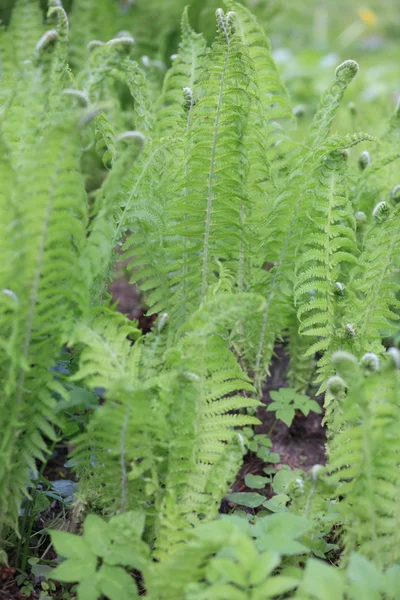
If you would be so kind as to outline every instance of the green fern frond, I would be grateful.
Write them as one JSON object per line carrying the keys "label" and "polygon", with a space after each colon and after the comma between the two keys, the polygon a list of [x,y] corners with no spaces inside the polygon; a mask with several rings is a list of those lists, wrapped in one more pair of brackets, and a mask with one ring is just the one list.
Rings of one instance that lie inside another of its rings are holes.
{"label": "green fern frond", "polygon": [[53,112],[62,110],[63,106],[62,97],[59,92],[72,83],[72,75],[69,68],[68,61],[68,48],[69,26],[67,15],[64,9],[57,4],[56,0],[51,0],[49,3],[48,19],[54,18],[56,23],[55,28],[57,36],[54,50],[52,54],[48,78],[49,82],[48,101],[47,110],[49,118],[53,118]]}
{"label": "green fern frond", "polygon": [[16,0],[14,6],[8,31],[8,37],[13,46],[13,57],[15,66],[18,70],[22,68],[24,61],[31,60],[34,56],[36,47],[45,32],[44,23],[44,16],[40,7],[40,2],[37,0]]}
{"label": "green fern frond", "polygon": [[116,248],[120,245],[126,233],[128,226],[126,219],[129,207],[123,205],[121,190],[121,181],[125,180],[133,165],[139,158],[146,140],[140,132],[130,131],[116,139],[112,139],[111,144],[115,146],[115,160],[110,171],[103,184],[96,192],[92,212],[88,238],[84,254],[82,258],[87,272],[90,276],[94,305],[101,298],[104,292],[117,256]]}
{"label": "green fern frond", "polygon": [[193,91],[198,84],[200,75],[204,67],[205,61],[207,54],[207,47],[203,35],[195,33],[189,24],[188,9],[185,8],[182,19],[181,28],[181,41],[177,55],[174,57],[172,66],[164,78],[163,89],[156,105],[156,130],[159,136],[169,135],[170,131],[174,130],[181,119],[182,113],[183,98],[182,93],[185,87]]}
{"label": "green fern frond", "polygon": [[146,510],[153,525],[158,558],[165,557],[186,538],[191,527],[202,515],[212,519],[217,513],[220,501],[237,469],[244,451],[235,427],[259,422],[253,417],[230,413],[235,410],[260,404],[251,397],[239,396],[240,392],[253,393],[253,388],[230,351],[227,341],[220,335],[210,335],[210,314],[222,333],[230,317],[230,310],[238,313],[259,306],[260,298],[254,298],[238,307],[232,295],[216,296],[208,307],[206,302],[180,332],[174,334],[176,341],[165,349],[170,335],[162,318],[156,326],[155,332],[132,345],[129,339],[137,332],[124,317],[105,313],[100,315],[90,324],[80,324],[71,342],[81,346],[80,370],[73,378],[84,381],[89,387],[101,388],[106,399],[105,404],[95,414],[90,424],[88,434],[78,439],[76,457],[81,475],[103,487],[102,502],[111,510],[141,505]]}
{"label": "green fern frond", "polygon": [[272,56],[271,46],[264,30],[250,11],[241,3],[231,0],[225,0],[226,6],[234,12],[235,25],[246,49],[253,64],[257,85],[259,89],[260,101],[267,121],[279,119],[285,119],[292,120],[293,114],[291,103],[287,92],[281,80],[280,75]]}
{"label": "green fern frond", "polygon": [[335,284],[343,281],[346,275],[343,271],[343,263],[356,263],[357,249],[355,234],[355,224],[348,198],[346,186],[346,156],[341,152],[336,152],[326,156],[321,166],[317,165],[319,185],[312,191],[315,195],[309,206],[308,228],[313,232],[299,247],[297,260],[294,299],[298,306],[299,332],[304,335],[320,338],[308,349],[307,354],[311,355],[318,351],[328,349],[335,333],[336,324],[335,309]]}
{"label": "green fern frond", "polygon": [[288,330],[288,353],[289,357],[288,376],[289,387],[301,393],[305,393],[313,379],[313,375],[315,367],[314,357],[307,354],[308,348],[314,341],[307,336],[303,335],[298,331],[299,328],[296,314],[292,316],[292,324]]}
{"label": "green fern frond", "polygon": [[331,87],[325,92],[320,101],[320,105],[314,117],[310,132],[310,143],[317,145],[321,144],[329,134],[335,115],[345,92],[348,86],[356,75],[359,69],[358,64],[352,60],[347,60],[337,67],[335,75],[335,80]]}
{"label": "green fern frond", "polygon": [[161,241],[165,233],[165,187],[159,184],[166,178],[169,183],[171,161],[173,157],[168,151],[168,142],[159,143],[155,142],[147,144],[139,159],[129,174],[122,191],[122,201],[118,218],[118,227],[112,242],[118,243],[129,229],[132,233],[127,238],[123,247],[125,259],[132,259],[129,264],[129,268],[133,271],[131,283],[138,282],[141,289],[145,292],[149,313],[165,312],[168,308],[169,293],[165,251]]}
{"label": "green fern frond", "polygon": [[337,497],[341,497],[339,508],[344,530],[345,558],[356,548],[380,567],[391,565],[399,560],[398,524],[399,514],[397,501],[400,487],[400,480],[398,474],[398,459],[400,447],[400,438],[398,434],[399,407],[399,391],[398,376],[393,359],[387,356],[381,371],[364,377],[360,367],[351,367],[356,376],[348,377],[340,365],[339,372],[344,378],[349,391],[347,395],[342,401],[341,411],[337,414],[336,423],[339,431],[331,442],[329,465],[332,481],[337,486],[336,491]]}
{"label": "green fern frond", "polygon": [[367,351],[381,352],[383,348],[380,343],[382,331],[389,333],[393,328],[393,323],[399,318],[395,310],[400,306],[396,297],[397,285],[393,278],[393,274],[398,266],[398,249],[400,242],[400,208],[396,207],[381,223],[377,218],[370,226],[365,235],[364,248],[360,258],[360,265],[353,275],[351,287],[349,291],[353,296],[353,302],[346,315],[346,320],[354,325],[356,335],[352,342],[352,349],[359,357]]}
{"label": "green fern frond", "polygon": [[[172,270],[174,274],[170,300],[171,306],[179,305],[187,307],[189,311],[205,298],[208,288],[216,281],[215,274],[216,259],[228,261],[232,272],[236,274],[239,267],[240,246],[243,239],[243,226],[241,222],[241,207],[246,200],[243,188],[244,162],[241,140],[242,132],[247,120],[249,97],[247,88],[250,83],[249,65],[238,36],[232,30],[232,15],[217,11],[218,34],[208,59],[204,78],[197,92],[198,100],[192,110],[188,139],[184,141],[186,154],[183,171],[179,176],[176,192],[178,196],[170,206],[171,232],[180,242],[184,241],[186,269],[180,262],[175,263],[177,252],[171,239]],[[186,297],[182,297],[183,290]]]}
{"label": "green fern frond", "polygon": [[19,274],[18,278],[10,277],[2,284],[11,294],[10,299],[14,300],[15,309],[10,312],[10,306],[4,306],[9,322],[0,319],[2,325],[7,324],[0,334],[2,339],[1,346],[7,353],[1,367],[2,379],[5,383],[4,393],[2,397],[3,435],[0,446],[1,462],[0,488],[2,501],[0,526],[15,524],[20,504],[25,494],[30,471],[36,473],[36,460],[44,461],[46,453],[46,444],[42,437],[53,438],[51,424],[54,420],[54,392],[62,395],[62,387],[58,385],[50,370],[69,334],[71,324],[87,303],[85,284],[80,267],[80,256],[85,243],[86,200],[79,168],[79,130],[73,117],[61,123],[57,122],[36,145],[34,154],[27,156],[24,174],[18,172],[12,189],[7,190],[11,197],[3,195],[0,200],[14,211],[14,224],[7,229],[3,243],[15,255],[14,268]]}
{"label": "green fern frond", "polygon": [[69,51],[71,64],[74,70],[78,72],[83,69],[88,60],[90,49],[89,43],[96,40],[106,42],[115,36],[118,31],[116,23],[118,23],[118,7],[117,3],[110,0],[106,0],[100,3],[95,0],[74,0],[73,6],[70,17],[71,25],[71,42]]}

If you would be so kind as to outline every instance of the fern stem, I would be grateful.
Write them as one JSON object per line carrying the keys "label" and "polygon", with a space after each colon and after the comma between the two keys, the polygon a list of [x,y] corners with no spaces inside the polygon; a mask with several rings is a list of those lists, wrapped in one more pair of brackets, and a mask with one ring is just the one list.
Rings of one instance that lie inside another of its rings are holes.
{"label": "fern stem", "polygon": [[[182,318],[186,320],[186,312],[187,308],[186,304],[188,283],[187,278],[188,271],[187,264],[188,256],[187,252],[188,246],[188,240],[187,236],[184,236],[183,243],[183,266],[182,271],[183,275],[182,288]],[[188,114],[186,128],[186,134],[188,138],[191,124],[192,111],[194,104],[193,94],[191,88],[187,88],[190,92],[190,102],[188,110]],[[186,161],[185,168],[185,179],[187,181],[189,169]],[[193,56],[191,79],[193,79],[195,70],[194,65],[194,58]],[[188,196],[188,188],[185,186],[184,193],[184,197]],[[186,146],[186,153],[189,154],[189,142]],[[184,222],[187,222],[187,212],[184,215]],[[192,47],[192,52],[194,55],[194,50]]]}

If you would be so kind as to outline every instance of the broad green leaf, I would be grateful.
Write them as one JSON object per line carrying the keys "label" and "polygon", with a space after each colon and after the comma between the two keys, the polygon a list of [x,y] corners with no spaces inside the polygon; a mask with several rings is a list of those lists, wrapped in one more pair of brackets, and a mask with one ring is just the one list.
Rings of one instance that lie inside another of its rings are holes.
{"label": "broad green leaf", "polygon": [[233,493],[228,496],[228,499],[232,502],[245,506],[252,508],[255,508],[259,506],[265,501],[265,497],[257,493],[237,492],[239,493]]}
{"label": "broad green leaf", "polygon": [[388,569],[385,574],[385,588],[387,592],[393,600],[400,597],[400,565],[396,565]]}
{"label": "broad green leaf", "polygon": [[291,577],[283,576],[277,576],[271,578],[261,586],[257,591],[258,596],[260,599],[265,598],[265,599],[274,597],[279,596],[297,587],[299,583],[299,580]]}
{"label": "broad green leaf", "polygon": [[251,474],[247,474],[245,477],[245,483],[248,488],[257,489],[263,489],[269,483],[270,479],[269,477],[260,476]]}
{"label": "broad green leaf", "polygon": [[272,550],[281,554],[289,555],[304,554],[309,553],[309,549],[304,545],[296,540],[284,535],[277,534],[268,534],[257,540],[257,547],[259,551],[263,551]]}
{"label": "broad green leaf", "polygon": [[232,585],[223,583],[219,583],[214,585],[206,590],[205,595],[198,596],[200,600],[248,600],[248,596],[246,592],[240,590],[236,587]]}
{"label": "broad green leaf", "polygon": [[304,415],[308,415],[310,411],[320,414],[322,413],[322,410],[319,404],[314,400],[307,398],[306,402],[302,403],[296,404],[296,408],[298,408],[302,411]]}
{"label": "broad green leaf", "polygon": [[294,396],[296,393],[293,389],[289,388],[281,388],[277,391],[271,391],[270,394],[271,399],[277,402],[289,402],[293,400]]}
{"label": "broad green leaf", "polygon": [[272,512],[277,513],[286,511],[286,506],[290,499],[286,494],[279,494],[274,496],[268,501],[264,502],[263,506],[267,508]]}
{"label": "broad green leaf", "polygon": [[280,514],[270,515],[257,521],[255,525],[255,531],[257,536],[260,536],[266,533],[277,533],[286,535],[293,539],[301,536],[313,528],[313,523],[309,520],[303,517],[289,512],[285,514]]}
{"label": "broad green leaf", "polygon": [[254,526],[254,533],[257,539],[256,543],[258,551],[272,551],[284,554],[297,554],[308,553],[309,549],[303,544],[297,541],[298,538],[311,529],[312,523],[302,517],[287,512],[283,513],[282,512],[263,517],[258,519]]}
{"label": "broad green leaf", "polygon": [[97,515],[91,514],[86,517],[84,525],[84,537],[91,549],[93,553],[100,557],[104,557],[107,553],[111,544],[110,525]]}
{"label": "broad green leaf", "polygon": [[278,408],[274,410],[276,410],[276,417],[282,421],[289,427],[290,427],[293,421],[295,414],[295,410],[291,407],[287,406],[289,407]]}
{"label": "broad green leaf", "polygon": [[347,575],[350,582],[350,589],[354,600],[361,598],[364,600],[381,600],[381,591],[383,591],[383,576],[374,564],[365,557],[355,553],[351,555],[347,571]]}
{"label": "broad green leaf", "polygon": [[271,452],[268,448],[264,447],[262,447],[257,450],[257,456],[266,462],[270,463],[275,464],[279,463],[280,459],[280,457],[278,453]]}
{"label": "broad green leaf", "polygon": [[270,438],[265,434],[258,434],[254,436],[254,441],[258,444],[263,446],[270,447],[272,446],[272,442]]}
{"label": "broad green leaf", "polygon": [[101,596],[101,592],[98,587],[97,576],[89,579],[86,579],[79,584],[77,588],[78,600],[98,600]]}
{"label": "broad green leaf", "polygon": [[283,421],[290,428],[295,415],[295,409],[300,410],[303,414],[307,416],[311,410],[320,413],[322,412],[321,408],[316,401],[311,399],[306,395],[297,393],[295,390],[288,388],[280,388],[279,391],[270,392],[270,395],[273,401],[267,408],[268,411],[276,411],[276,417]]}
{"label": "broad green leaf", "polygon": [[272,486],[276,494],[287,494],[292,484],[299,478],[299,474],[296,470],[282,469],[276,473],[273,479]]}
{"label": "broad green leaf", "polygon": [[206,578],[211,583],[233,583],[241,587],[246,587],[247,583],[247,574],[245,569],[237,562],[230,557],[221,556],[223,557],[216,557],[211,560],[206,570]]}
{"label": "broad green leaf", "polygon": [[50,532],[53,545],[56,551],[60,556],[71,559],[75,559],[85,561],[87,556],[93,554],[87,542],[83,537],[62,531],[53,530]]}
{"label": "broad green leaf", "polygon": [[102,593],[110,599],[108,600],[133,600],[140,597],[139,596],[136,584],[131,576],[123,569],[119,567],[112,567],[103,565],[99,572],[99,581],[98,586]]}
{"label": "broad green leaf", "polygon": [[114,542],[105,556],[105,562],[111,566],[121,566],[130,567],[141,571],[150,559],[148,546],[144,542],[132,540],[131,541],[122,543],[118,542]]}
{"label": "broad green leaf", "polygon": [[133,535],[138,537],[136,538],[141,538],[144,530],[146,516],[144,512],[138,511],[128,511],[128,512],[118,515],[113,516],[110,520],[110,527],[113,532],[117,532],[121,531],[126,533],[128,530],[130,536]]}
{"label": "broad green leaf", "polygon": [[69,583],[80,582],[90,577],[95,575],[97,566],[97,557],[93,554],[89,552],[85,560],[68,559],[55,568],[52,575],[52,579]]}
{"label": "broad green leaf", "polygon": [[[311,558],[307,563],[304,578],[299,590],[304,593],[308,594],[317,600],[343,600],[344,596],[344,582],[343,573],[336,568],[329,566],[323,562]],[[358,600],[365,600],[361,595]]]}
{"label": "broad green leaf", "polygon": [[254,564],[249,577],[249,584],[253,586],[260,585],[273,571],[280,563],[280,557],[279,553],[270,551],[271,552],[267,552],[261,553],[255,564]]}

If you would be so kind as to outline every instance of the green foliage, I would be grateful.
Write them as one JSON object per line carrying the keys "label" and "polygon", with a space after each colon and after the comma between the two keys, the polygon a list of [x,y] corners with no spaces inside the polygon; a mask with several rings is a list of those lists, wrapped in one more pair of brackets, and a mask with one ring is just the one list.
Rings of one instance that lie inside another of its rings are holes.
{"label": "green foliage", "polygon": [[290,427],[295,416],[295,411],[299,410],[306,416],[312,411],[318,413],[322,412],[320,407],[315,400],[311,400],[308,396],[298,393],[294,390],[289,388],[281,388],[276,392],[270,392],[270,396],[273,401],[267,408],[268,411],[273,411],[276,413],[276,417],[285,423],[289,427]]}
{"label": "green foliage", "polygon": [[[144,517],[139,513],[127,512],[122,515],[114,516],[108,523],[95,515],[89,515],[85,521],[84,531],[82,538],[63,531],[52,531],[52,540],[57,553],[66,559],[52,573],[52,577],[63,582],[80,582],[77,588],[78,598],[84,600],[96,600],[103,595],[107,596],[110,600],[117,600],[123,594],[132,599],[139,597],[137,586],[124,567],[142,570],[148,554],[148,548],[140,539],[144,526]],[[132,548],[132,539],[136,539],[135,548]],[[101,567],[97,568],[100,559]]]}
{"label": "green foliage", "polygon": [[357,548],[379,566],[390,566],[399,560],[397,534],[399,481],[398,472],[398,451],[399,443],[398,426],[399,412],[398,351],[393,348],[385,358],[380,368],[368,357],[360,365],[347,355],[336,357],[337,368],[348,389],[347,395],[340,401],[341,410],[337,412],[334,424],[337,433],[330,443],[330,465],[331,477],[336,486],[336,495],[342,499],[339,504],[346,554]]}
{"label": "green foliage", "polygon": [[[78,508],[90,506],[81,537],[57,529],[51,534],[55,551],[66,559],[52,572],[53,579],[77,584],[78,600],[135,598],[144,593],[152,600],[170,600],[295,598],[305,600],[398,598],[399,594],[399,434],[398,350],[385,351],[385,339],[397,332],[400,229],[399,184],[395,169],[399,155],[399,106],[381,127],[381,139],[354,129],[369,130],[369,117],[351,108],[351,128],[340,112],[360,68],[354,60],[344,60],[330,79],[311,120],[294,110],[262,23],[255,18],[263,12],[257,2],[194,2],[190,12],[180,0],[123,2],[75,0],[64,9],[58,0],[49,0],[46,15],[39,1],[15,0],[9,22],[0,31],[0,378],[1,382],[0,495],[1,563],[13,557],[12,541],[19,535],[16,564],[26,565],[32,529],[20,516],[42,514],[58,495],[50,481],[42,486],[47,460],[59,439],[69,442],[78,485]],[[288,385],[279,383],[268,408],[290,428],[296,413],[321,412],[320,404],[306,395],[317,382],[323,395],[328,438],[328,467],[315,466],[307,473],[283,466],[270,438],[254,429],[262,415],[262,391],[278,341],[289,353]],[[152,331],[144,335],[137,324],[115,310],[107,291],[117,261],[123,259],[154,323]],[[264,475],[245,474],[245,486],[254,491],[229,494],[247,450],[254,453]],[[218,517],[223,499],[251,511]],[[312,558],[335,560],[334,551],[341,551],[340,568]],[[31,584],[21,572],[25,592]]]}

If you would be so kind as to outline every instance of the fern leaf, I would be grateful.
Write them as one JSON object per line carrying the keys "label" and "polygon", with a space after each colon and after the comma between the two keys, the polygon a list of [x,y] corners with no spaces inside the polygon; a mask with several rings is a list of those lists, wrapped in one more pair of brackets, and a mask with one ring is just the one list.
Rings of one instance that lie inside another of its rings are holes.
{"label": "fern leaf", "polygon": [[159,136],[167,135],[176,128],[177,123],[181,120],[183,100],[182,91],[185,87],[193,91],[199,80],[207,53],[206,43],[202,34],[196,34],[190,26],[188,16],[188,10],[186,6],[183,14],[181,26],[181,42],[179,48],[178,53],[174,58],[172,67],[167,73],[164,80],[163,89],[156,106],[156,118],[157,126],[156,130]]}
{"label": "fern leaf", "polygon": [[[30,471],[36,473],[36,460],[43,461],[47,451],[43,436],[50,437],[52,428],[48,425],[54,422],[54,392],[60,390],[50,369],[68,335],[71,324],[87,302],[85,285],[80,268],[79,258],[85,242],[86,200],[79,170],[79,130],[74,122],[67,121],[53,126],[35,148],[35,154],[27,159],[25,173],[19,173],[11,195],[11,206],[19,204],[15,227],[19,233],[13,238],[13,227],[7,228],[5,242],[16,257],[14,266],[20,277],[7,282],[6,289],[12,290],[16,306],[15,310],[5,307],[10,319],[7,327],[0,332],[2,348],[6,348],[6,359],[2,366],[2,379],[6,383],[2,399],[3,435],[0,446],[1,464],[1,527],[15,525],[20,504],[25,494]],[[10,201],[3,194],[2,201]]]}
{"label": "fern leaf", "polygon": [[397,527],[398,515],[397,500],[400,484],[397,467],[400,440],[397,426],[399,417],[398,400],[399,390],[397,373],[392,359],[387,356],[384,370],[364,378],[358,366],[358,374],[351,380],[346,377],[346,381],[349,391],[336,422],[339,431],[331,442],[330,467],[332,482],[336,484],[336,493],[343,498],[339,505],[341,517],[344,527],[345,561],[352,550],[356,547],[378,566],[385,567],[399,561]]}

